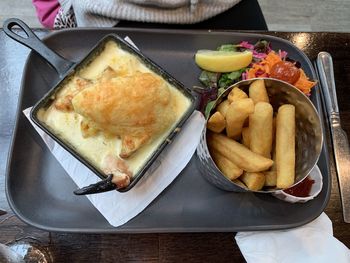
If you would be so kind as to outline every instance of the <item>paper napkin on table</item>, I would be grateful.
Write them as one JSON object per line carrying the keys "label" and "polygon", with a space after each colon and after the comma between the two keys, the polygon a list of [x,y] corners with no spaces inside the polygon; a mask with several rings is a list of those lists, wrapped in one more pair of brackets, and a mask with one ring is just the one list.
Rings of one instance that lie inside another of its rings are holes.
{"label": "paper napkin on table", "polygon": [[[199,142],[201,132],[204,127],[205,121],[204,116],[199,112],[195,110],[183,126],[181,131],[161,155],[157,159],[155,163],[156,167],[151,167],[148,171],[132,189],[124,193],[120,193],[116,191],[112,191],[104,193],[89,195],[86,196],[90,201],[108,221],[112,225],[116,227],[124,224],[144,210],[179,174],[184,168],[190,160],[194,153]],[[52,153],[76,184],[80,188],[97,182],[101,180],[89,169],[68,152],[31,121],[29,117],[30,111],[30,107],[23,112],[42,138]]]}
{"label": "paper napkin on table", "polygon": [[310,263],[336,262],[337,263],[350,262],[350,250],[342,243],[333,236],[332,222],[324,212],[317,219],[303,226],[288,230],[270,231],[262,231],[240,232],[236,234],[235,239],[244,257],[248,263],[301,263],[305,262]]}

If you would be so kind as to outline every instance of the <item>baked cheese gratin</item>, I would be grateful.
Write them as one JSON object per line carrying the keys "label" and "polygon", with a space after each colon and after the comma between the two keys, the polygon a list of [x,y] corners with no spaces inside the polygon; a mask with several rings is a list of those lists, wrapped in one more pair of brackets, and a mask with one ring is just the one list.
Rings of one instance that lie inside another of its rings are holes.
{"label": "baked cheese gratin", "polygon": [[108,41],[103,51],[86,66],[77,72],[61,87],[55,96],[51,105],[47,108],[39,110],[38,117],[46,126],[71,146],[94,166],[107,175],[113,174],[112,182],[116,184],[118,188],[126,187],[137,173],[144,165],[186,112],[191,104],[190,100],[177,89],[151,70],[137,57],[122,49],[114,41]]}

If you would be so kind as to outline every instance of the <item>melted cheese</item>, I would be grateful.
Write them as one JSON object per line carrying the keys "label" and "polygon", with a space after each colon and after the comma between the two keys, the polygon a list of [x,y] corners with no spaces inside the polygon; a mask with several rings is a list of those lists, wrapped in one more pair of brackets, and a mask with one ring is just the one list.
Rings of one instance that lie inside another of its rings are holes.
{"label": "melted cheese", "polygon": [[[47,110],[41,109],[38,114],[38,118],[49,127],[50,130],[57,135],[71,146],[98,169],[103,171],[103,159],[106,155],[111,154],[118,156],[120,152],[121,142],[117,137],[106,136],[102,131],[93,137],[83,138],[80,127],[82,116],[74,112],[65,112],[57,110],[52,104]],[[86,67],[77,73],[81,77],[88,79],[95,79],[109,66],[113,68],[119,75],[130,74],[136,71],[155,73],[145,66],[138,58],[127,52],[119,48],[114,42],[110,41],[106,45],[104,50]],[[155,138],[149,143],[145,145],[131,156],[125,160],[131,172],[135,175],[144,166],[147,161],[169,134],[176,124],[175,122],[174,125]],[[190,100],[183,95],[180,91],[168,83],[175,105],[176,123],[183,115],[190,106]],[[68,82],[61,90],[61,92],[71,87],[71,83]]]}

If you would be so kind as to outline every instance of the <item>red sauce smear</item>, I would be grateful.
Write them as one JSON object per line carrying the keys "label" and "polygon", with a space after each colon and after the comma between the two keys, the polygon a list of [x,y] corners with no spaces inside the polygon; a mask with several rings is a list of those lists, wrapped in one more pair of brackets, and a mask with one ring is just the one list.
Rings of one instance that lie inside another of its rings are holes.
{"label": "red sauce smear", "polygon": [[291,195],[299,197],[308,197],[310,193],[313,183],[316,182],[308,177],[307,176],[304,180],[295,186],[294,186],[283,191]]}

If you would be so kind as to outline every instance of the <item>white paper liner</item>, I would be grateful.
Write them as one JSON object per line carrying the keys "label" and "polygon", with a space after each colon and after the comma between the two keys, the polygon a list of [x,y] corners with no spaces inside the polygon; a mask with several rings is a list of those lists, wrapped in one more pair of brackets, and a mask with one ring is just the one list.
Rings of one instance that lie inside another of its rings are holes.
{"label": "white paper liner", "polygon": [[[204,116],[196,110],[189,118],[179,133],[146,173],[134,187],[127,192],[123,193],[114,191],[86,196],[90,201],[107,220],[111,225],[116,227],[124,224],[144,210],[181,172],[190,160],[194,153],[199,142],[201,132],[204,127],[205,121]],[[23,111],[23,112],[47,145],[49,149],[79,188],[95,183],[101,180],[100,178],[57,143],[35,124],[31,121],[29,116],[31,107]]]}

